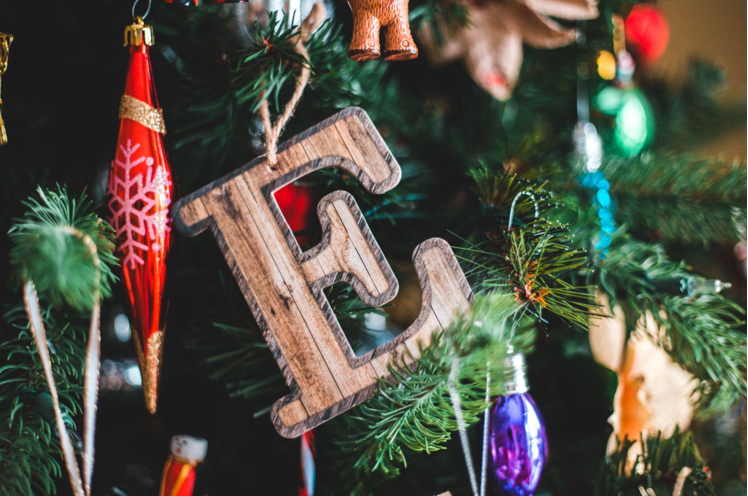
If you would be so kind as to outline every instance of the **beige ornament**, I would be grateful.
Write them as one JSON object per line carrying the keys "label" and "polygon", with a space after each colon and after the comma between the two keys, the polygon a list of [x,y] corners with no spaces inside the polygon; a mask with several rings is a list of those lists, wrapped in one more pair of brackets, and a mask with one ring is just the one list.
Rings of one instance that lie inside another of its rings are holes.
{"label": "beige ornament", "polygon": [[[603,293],[597,292],[597,301],[603,311],[613,318],[595,317],[590,318],[590,343],[595,360],[618,374],[618,386],[614,400],[614,411],[609,420],[614,430],[609,442],[608,451],[613,452],[616,448],[616,441],[627,437],[631,440],[638,440],[641,432],[645,437],[662,432],[664,436],[671,436],[677,426],[682,430],[688,429],[693,416],[695,398],[693,393],[698,383],[696,378],[681,368],[657,342],[667,343],[664,335],[650,311],[638,322],[634,333],[626,340],[625,320],[619,306],[611,311],[607,297]],[[642,452],[638,442],[629,452],[630,460]]]}
{"label": "beige ornament", "polygon": [[443,43],[440,45],[431,25],[427,23],[419,32],[422,48],[432,64],[443,64],[462,59],[473,80],[496,99],[507,100],[511,95],[517,81],[523,57],[523,42],[535,48],[551,49],[567,45],[576,39],[576,29],[563,27],[545,16],[551,16],[571,20],[592,19],[598,17],[597,0],[461,0],[468,13],[468,25],[464,27],[453,24],[440,23],[439,27]]}

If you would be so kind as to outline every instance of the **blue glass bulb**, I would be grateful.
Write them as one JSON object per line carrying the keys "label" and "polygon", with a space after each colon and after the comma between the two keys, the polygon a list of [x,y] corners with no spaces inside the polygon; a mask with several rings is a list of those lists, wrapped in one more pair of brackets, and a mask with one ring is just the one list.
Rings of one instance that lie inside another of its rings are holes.
{"label": "blue glass bulb", "polygon": [[548,448],[545,427],[536,405],[528,392],[507,396],[500,396],[492,412],[490,430],[490,447],[493,464],[495,494],[503,496],[532,496],[537,488],[548,456]]}

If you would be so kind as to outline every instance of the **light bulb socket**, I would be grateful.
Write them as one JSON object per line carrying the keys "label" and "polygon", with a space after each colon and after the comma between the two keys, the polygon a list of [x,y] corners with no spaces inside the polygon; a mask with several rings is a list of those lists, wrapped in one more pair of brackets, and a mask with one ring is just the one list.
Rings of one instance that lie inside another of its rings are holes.
{"label": "light bulb socket", "polygon": [[650,283],[656,291],[676,295],[685,295],[689,297],[696,297],[700,295],[713,294],[717,294],[732,287],[731,283],[722,281],[717,279],[708,279],[689,276],[687,277],[673,278],[650,281]]}
{"label": "light bulb socket", "polygon": [[512,353],[510,349],[510,354],[504,359],[504,382],[503,395],[507,396],[519,394],[529,391],[529,385],[526,373],[526,361],[523,353]]}

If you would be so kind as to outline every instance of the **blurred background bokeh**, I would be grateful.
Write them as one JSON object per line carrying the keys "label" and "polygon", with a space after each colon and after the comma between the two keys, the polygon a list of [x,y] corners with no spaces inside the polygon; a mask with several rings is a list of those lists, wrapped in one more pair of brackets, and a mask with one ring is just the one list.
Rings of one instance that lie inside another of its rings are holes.
{"label": "blurred background bokeh", "polygon": [[[693,58],[701,58],[715,61],[726,69],[727,81],[721,96],[724,102],[743,103],[746,99],[746,83],[748,76],[746,62],[747,58],[746,19],[748,15],[748,2],[741,0],[707,1],[694,0],[667,0],[660,3],[670,22],[671,34],[670,43],[657,68],[670,79],[677,80],[684,77],[688,68],[688,61]],[[708,156],[722,155],[726,158],[738,157],[744,160],[748,152],[745,128],[732,132],[704,146],[703,153]]]}

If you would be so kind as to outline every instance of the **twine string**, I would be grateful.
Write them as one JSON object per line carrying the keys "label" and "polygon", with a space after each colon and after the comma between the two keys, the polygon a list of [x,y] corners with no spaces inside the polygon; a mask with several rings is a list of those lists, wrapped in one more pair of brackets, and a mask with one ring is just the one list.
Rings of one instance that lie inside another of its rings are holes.
{"label": "twine string", "polygon": [[277,148],[279,138],[288,122],[292,116],[301,98],[311,76],[311,70],[308,52],[305,45],[308,41],[311,35],[324,20],[326,16],[324,3],[318,2],[312,8],[310,13],[301,25],[297,41],[295,45],[295,51],[305,60],[300,65],[300,72],[297,78],[293,94],[287,102],[281,115],[276,118],[274,124],[271,119],[267,95],[264,89],[261,93],[260,115],[264,129],[266,145],[267,160],[272,170],[276,170],[278,166]]}
{"label": "twine string", "polygon": [[81,240],[88,250],[96,270],[95,283],[97,288],[94,292],[90,321],[84,375],[84,427],[82,460],[83,464],[83,478],[80,472],[72,443],[63,418],[53,372],[49,349],[38,297],[32,280],[24,281],[24,305],[29,320],[30,328],[36,344],[53,404],[55,419],[66,468],[69,474],[72,489],[75,496],[90,496],[94,459],[94,444],[100,364],[100,293],[98,289],[100,278],[100,261],[95,243],[91,237],[72,227],[66,226],[65,232]]}

